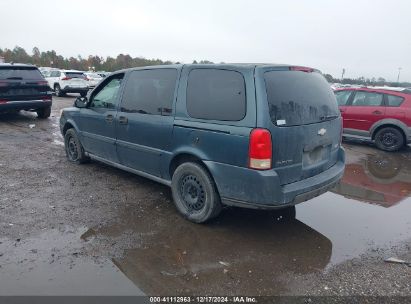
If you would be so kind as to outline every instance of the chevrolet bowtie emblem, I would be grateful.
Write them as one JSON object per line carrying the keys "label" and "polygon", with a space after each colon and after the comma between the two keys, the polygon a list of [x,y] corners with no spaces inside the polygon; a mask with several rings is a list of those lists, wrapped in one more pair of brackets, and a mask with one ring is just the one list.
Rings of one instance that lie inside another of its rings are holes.
{"label": "chevrolet bowtie emblem", "polygon": [[326,129],[322,128],[318,131],[318,133],[317,134],[321,136],[326,135],[324,134],[328,131]]}

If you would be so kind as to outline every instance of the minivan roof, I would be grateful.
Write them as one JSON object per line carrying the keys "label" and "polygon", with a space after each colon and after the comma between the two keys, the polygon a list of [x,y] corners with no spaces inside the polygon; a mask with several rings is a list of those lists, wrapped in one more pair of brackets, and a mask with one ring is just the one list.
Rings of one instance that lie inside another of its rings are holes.
{"label": "minivan roof", "polygon": [[[207,64],[202,64],[196,63],[198,64],[179,64],[161,65],[157,65],[145,66],[123,69],[115,72],[124,72],[132,70],[148,69],[161,68],[175,68],[180,69],[184,67],[208,67],[231,68],[248,68],[253,69],[257,67],[295,67],[293,66],[299,67],[303,67],[298,65],[285,64],[267,63],[229,63]],[[312,69],[311,68],[303,66],[306,68]],[[319,71],[314,69],[312,70]]]}

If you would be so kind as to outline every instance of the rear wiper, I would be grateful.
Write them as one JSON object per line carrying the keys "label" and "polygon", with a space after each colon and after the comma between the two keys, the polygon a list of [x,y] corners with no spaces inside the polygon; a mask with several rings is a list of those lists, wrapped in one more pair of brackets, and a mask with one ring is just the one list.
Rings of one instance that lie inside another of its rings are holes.
{"label": "rear wiper", "polygon": [[9,80],[23,80],[23,78],[21,77],[9,77],[5,79]]}
{"label": "rear wiper", "polygon": [[328,115],[324,116],[321,116],[320,119],[322,121],[330,120],[335,119],[339,117],[339,115]]}

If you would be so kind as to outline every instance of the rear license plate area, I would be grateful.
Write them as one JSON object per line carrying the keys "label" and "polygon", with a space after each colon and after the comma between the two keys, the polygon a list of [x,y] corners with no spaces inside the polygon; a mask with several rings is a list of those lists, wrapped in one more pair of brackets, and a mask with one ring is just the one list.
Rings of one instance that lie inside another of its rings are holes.
{"label": "rear license plate area", "polygon": [[326,145],[328,146],[318,146],[314,148],[309,151],[304,151],[303,154],[302,162],[303,166],[303,169],[307,169],[317,167],[322,165],[327,162],[330,158],[330,155],[331,145]]}

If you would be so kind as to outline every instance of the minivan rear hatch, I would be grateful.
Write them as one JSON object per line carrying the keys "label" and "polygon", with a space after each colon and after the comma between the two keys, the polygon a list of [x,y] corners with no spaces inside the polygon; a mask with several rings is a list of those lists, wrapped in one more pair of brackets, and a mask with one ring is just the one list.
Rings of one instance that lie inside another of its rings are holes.
{"label": "minivan rear hatch", "polygon": [[334,165],[337,161],[341,135],[341,119],[335,97],[328,83],[319,71],[310,68],[282,66],[273,68],[263,68],[255,72],[263,92],[260,97],[263,110],[258,114],[259,126],[270,129],[272,139],[272,161],[273,167],[279,176],[281,184],[287,184],[319,174]]}

